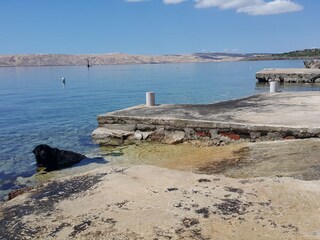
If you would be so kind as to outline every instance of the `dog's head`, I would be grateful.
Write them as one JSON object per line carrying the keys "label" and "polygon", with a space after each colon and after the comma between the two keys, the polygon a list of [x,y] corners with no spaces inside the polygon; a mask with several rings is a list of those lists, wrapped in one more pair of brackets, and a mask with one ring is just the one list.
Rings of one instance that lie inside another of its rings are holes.
{"label": "dog's head", "polygon": [[34,148],[32,152],[34,153],[37,163],[38,166],[45,166],[47,162],[50,158],[52,154],[52,148],[49,146],[45,144],[41,144]]}

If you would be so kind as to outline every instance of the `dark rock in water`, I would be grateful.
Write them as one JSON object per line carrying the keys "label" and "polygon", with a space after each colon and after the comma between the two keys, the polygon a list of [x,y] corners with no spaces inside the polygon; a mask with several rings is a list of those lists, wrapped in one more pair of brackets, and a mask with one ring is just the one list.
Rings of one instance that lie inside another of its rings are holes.
{"label": "dark rock in water", "polygon": [[33,152],[35,155],[36,160],[39,167],[45,167],[47,171],[57,170],[62,168],[69,167],[77,163],[86,158],[87,157],[83,155],[75,152],[63,150],[61,150],[57,148],[52,148],[49,146],[45,144],[41,144],[34,148]]}

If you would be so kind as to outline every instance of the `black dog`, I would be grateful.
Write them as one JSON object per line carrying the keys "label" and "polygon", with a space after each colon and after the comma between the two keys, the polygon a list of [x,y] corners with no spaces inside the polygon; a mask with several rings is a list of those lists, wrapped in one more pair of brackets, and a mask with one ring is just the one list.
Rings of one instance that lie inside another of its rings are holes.
{"label": "black dog", "polygon": [[39,167],[45,167],[47,171],[57,170],[63,168],[72,166],[74,164],[78,163],[82,160],[86,158],[86,156],[70,151],[60,150],[56,148],[52,148],[49,146],[45,144],[41,144],[34,148],[33,152],[35,155],[36,160]]}

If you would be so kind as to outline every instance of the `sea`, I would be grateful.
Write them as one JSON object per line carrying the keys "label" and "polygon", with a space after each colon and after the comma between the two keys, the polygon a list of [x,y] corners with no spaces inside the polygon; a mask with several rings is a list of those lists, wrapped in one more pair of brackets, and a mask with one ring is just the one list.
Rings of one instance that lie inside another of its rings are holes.
{"label": "sea", "polygon": [[[51,146],[81,153],[93,158],[102,156],[98,146],[92,142],[91,135],[92,131],[97,127],[97,115],[128,107],[145,103],[145,93],[149,91],[155,92],[157,104],[171,104],[186,103],[190,104],[209,103],[238,98],[268,91],[268,84],[256,84],[255,73],[264,68],[274,68],[303,67],[303,60],[293,60],[289,61],[252,61],[201,63],[169,64],[119,65],[94,66],[89,69],[85,66],[23,67],[0,67],[0,199],[5,199],[6,194],[10,191],[31,184],[22,180],[31,177],[38,171],[32,149],[39,144],[47,144]],[[320,90],[319,86],[303,84],[304,85],[285,85],[280,88],[283,91]],[[108,164],[108,157],[104,156],[105,162],[89,162],[84,165],[97,164]]]}

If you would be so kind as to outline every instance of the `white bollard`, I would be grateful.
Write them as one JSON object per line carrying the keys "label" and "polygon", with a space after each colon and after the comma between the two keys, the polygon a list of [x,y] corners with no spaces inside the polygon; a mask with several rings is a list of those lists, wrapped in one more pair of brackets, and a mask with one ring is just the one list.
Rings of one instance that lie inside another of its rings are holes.
{"label": "white bollard", "polygon": [[153,92],[146,92],[146,106],[155,106],[155,93]]}
{"label": "white bollard", "polygon": [[269,82],[270,86],[270,93],[274,93],[278,91],[277,89],[278,85],[279,84],[275,81],[271,81],[273,82]]}

